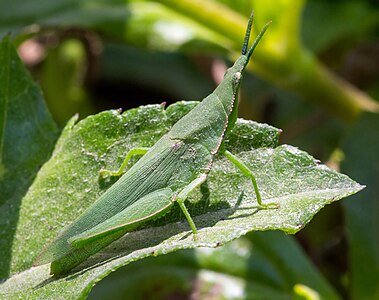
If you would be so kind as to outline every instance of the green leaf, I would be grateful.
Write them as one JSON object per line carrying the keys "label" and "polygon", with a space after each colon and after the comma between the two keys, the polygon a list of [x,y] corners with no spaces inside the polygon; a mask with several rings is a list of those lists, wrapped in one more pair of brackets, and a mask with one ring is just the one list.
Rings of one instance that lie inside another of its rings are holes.
{"label": "green leaf", "polygon": [[359,191],[362,187],[347,177],[318,164],[311,156],[291,146],[276,146],[280,131],[270,126],[249,121],[239,120],[236,130],[227,138],[227,147],[234,153],[239,155],[255,172],[264,201],[280,203],[280,208],[276,210],[257,210],[251,183],[223,157],[217,159],[209,176],[208,184],[192,195],[187,204],[200,232],[194,237],[180,210],[174,210],[161,219],[126,235],[85,262],[66,278],[56,279],[50,277],[48,265],[28,269],[37,255],[45,245],[52,241],[63,228],[70,223],[101,194],[110,186],[108,182],[99,181],[98,172],[101,168],[117,169],[128,150],[137,146],[151,146],[180,116],[195,104],[182,102],[171,106],[166,111],[162,105],[151,105],[130,110],[120,115],[119,111],[107,111],[87,118],[74,125],[75,119],[69,122],[57,144],[52,157],[42,168],[24,199],[13,244],[11,269],[13,273],[28,270],[7,280],[0,288],[0,293],[14,293],[15,297],[45,298],[54,293],[66,297],[85,297],[95,283],[115,269],[148,256],[164,254],[181,249],[199,247],[218,247],[251,231],[277,229],[290,233],[295,233],[311,220],[314,214],[325,205]]}
{"label": "green leaf", "polygon": [[342,165],[342,170],[368,185],[366,190],[348,201],[344,202],[344,207],[346,218],[347,235],[350,246],[349,254],[351,263],[349,286],[352,299],[379,299],[379,241],[378,237],[379,227],[379,211],[378,207],[379,195],[379,142],[378,138],[379,126],[379,116],[375,114],[364,114],[361,119],[352,127],[343,144],[343,149],[345,150],[346,158]]}
{"label": "green leaf", "polygon": [[[324,1],[309,1],[305,8],[304,15],[303,36],[306,46],[319,53],[326,51],[329,46],[339,44],[341,48],[351,46],[352,41],[356,40],[360,40],[379,24],[378,11],[377,7],[368,1],[353,0],[351,1],[336,2]],[[319,34],[320,24],[320,19],[322,19],[322,34]]]}
{"label": "green leaf", "polygon": [[49,157],[57,137],[57,128],[45,106],[42,95],[38,87],[33,81],[18,57],[9,37],[5,37],[0,44],[0,258],[0,278],[7,278],[11,256],[11,248],[18,221],[21,200],[34,178],[40,167]]}
{"label": "green leaf", "polygon": [[[118,44],[106,44],[101,56],[100,67],[102,71],[102,75],[106,80],[118,82],[121,79],[131,81],[134,85],[147,88],[162,91],[167,94],[169,98],[176,99],[200,99],[211,92],[214,87],[214,82],[204,74],[199,73],[196,66],[191,58],[180,53],[171,53],[155,51]],[[133,99],[132,105],[137,102],[137,99]],[[156,99],[157,103],[163,99]]]}

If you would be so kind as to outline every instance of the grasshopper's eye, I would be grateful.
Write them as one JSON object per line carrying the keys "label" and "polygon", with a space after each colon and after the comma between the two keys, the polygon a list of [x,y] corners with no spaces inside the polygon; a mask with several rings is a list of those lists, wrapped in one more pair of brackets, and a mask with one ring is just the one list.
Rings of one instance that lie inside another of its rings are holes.
{"label": "grasshopper's eye", "polygon": [[238,82],[241,78],[241,73],[240,72],[236,72],[233,76],[233,79]]}
{"label": "grasshopper's eye", "polygon": [[242,76],[240,72],[237,72],[233,74],[232,79],[232,83],[235,88],[238,86]]}

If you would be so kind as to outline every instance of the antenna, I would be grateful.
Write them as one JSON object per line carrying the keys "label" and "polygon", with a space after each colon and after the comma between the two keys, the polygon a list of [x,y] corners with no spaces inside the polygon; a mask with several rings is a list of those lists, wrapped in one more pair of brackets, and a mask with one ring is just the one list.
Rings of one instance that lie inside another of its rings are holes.
{"label": "antenna", "polygon": [[[267,22],[265,25],[259,33],[250,49],[248,51],[247,55],[248,59],[250,58],[256,47],[266,31],[269,26],[271,25],[272,21]],[[250,33],[250,28],[248,27],[248,29]],[[250,25],[250,21],[249,19],[249,24],[248,26]],[[245,43],[244,41],[244,45],[245,47]],[[245,39],[246,41],[246,36]]]}
{"label": "antenna", "polygon": [[248,48],[249,41],[251,29],[252,27],[254,15],[254,11],[253,10],[249,18],[248,23],[246,30],[245,36],[242,49],[242,55],[246,55]]}

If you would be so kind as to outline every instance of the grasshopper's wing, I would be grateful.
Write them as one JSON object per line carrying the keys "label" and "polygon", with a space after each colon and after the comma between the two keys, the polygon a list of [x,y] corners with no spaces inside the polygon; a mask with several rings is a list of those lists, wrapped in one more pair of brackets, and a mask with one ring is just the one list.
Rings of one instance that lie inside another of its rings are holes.
{"label": "grasshopper's wing", "polygon": [[115,215],[115,216],[91,229],[70,238],[68,242],[72,248],[70,252],[64,256],[52,262],[51,267],[51,273],[58,275],[65,274],[85,260],[128,232],[147,220],[159,217],[166,213],[173,204],[174,194],[170,188],[165,188],[153,192],[143,197],[137,202],[128,207],[123,211]]}
{"label": "grasshopper's wing", "polygon": [[73,247],[78,248],[85,246],[88,243],[104,236],[112,234],[118,231],[130,231],[149,220],[159,218],[167,212],[174,203],[174,192],[169,188],[164,188],[153,192],[143,197],[114,216],[92,228],[72,237],[68,241]]}

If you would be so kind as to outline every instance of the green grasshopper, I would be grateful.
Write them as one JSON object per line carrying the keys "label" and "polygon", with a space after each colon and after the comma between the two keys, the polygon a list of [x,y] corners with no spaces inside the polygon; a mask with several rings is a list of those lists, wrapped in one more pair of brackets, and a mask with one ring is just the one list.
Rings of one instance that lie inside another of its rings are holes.
{"label": "green grasshopper", "polygon": [[265,25],[250,48],[248,46],[253,17],[250,16],[242,49],[242,54],[231,68],[227,70],[223,80],[217,88],[171,128],[171,130],[159,139],[151,149],[139,148],[131,150],[127,155],[120,169],[116,173],[104,170],[100,171],[102,175],[121,176],[131,156],[137,154],[144,156],[135,164],[91,206],[60,234],[44,252],[37,258],[37,265],[51,262],[51,273],[55,275],[65,274],[88,258],[119,238],[150,220],[159,218],[165,214],[177,203],[183,212],[193,233],[197,233],[196,227],[184,203],[189,193],[205,181],[211,169],[213,158],[219,150],[246,175],[251,179],[255,192],[257,201],[260,208],[274,208],[278,206],[274,203],[263,204],[254,175],[244,163],[231,153],[220,146],[226,133],[234,127],[237,117],[238,110],[237,95],[243,73],[255,48],[267,29],[269,23]]}

